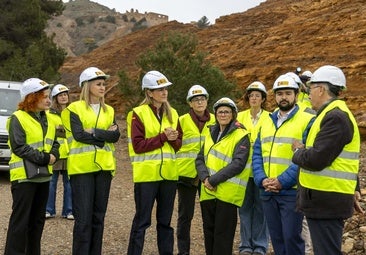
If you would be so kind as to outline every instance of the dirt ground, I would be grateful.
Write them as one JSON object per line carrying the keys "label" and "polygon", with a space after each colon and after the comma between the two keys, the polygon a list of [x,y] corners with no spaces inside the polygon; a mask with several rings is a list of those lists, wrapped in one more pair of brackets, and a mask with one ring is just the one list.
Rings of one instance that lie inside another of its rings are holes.
{"label": "dirt ground", "polygon": [[[130,229],[135,210],[133,198],[133,187],[131,166],[129,162],[124,127],[120,125],[122,135],[121,139],[116,145],[117,169],[116,175],[112,183],[110,198],[105,223],[103,250],[103,254],[110,255],[119,255],[126,254]],[[42,240],[42,255],[71,255],[73,221],[64,219],[60,216],[62,196],[61,181],[60,178],[57,196],[57,217],[46,221],[45,227]],[[10,185],[7,174],[0,173],[0,253],[2,254],[4,250],[8,222],[11,211],[11,200]],[[192,228],[191,255],[200,255],[204,254],[204,248],[202,226],[199,203],[197,198],[194,219],[192,223]],[[154,255],[158,254],[156,243],[155,217],[153,212],[153,221],[152,226],[148,229],[145,240],[144,255]],[[234,244],[234,254],[238,254],[239,238],[239,226],[237,228]],[[176,224],[177,210],[175,210],[173,215],[172,224],[175,229]],[[175,244],[175,254],[177,254],[176,243]]]}

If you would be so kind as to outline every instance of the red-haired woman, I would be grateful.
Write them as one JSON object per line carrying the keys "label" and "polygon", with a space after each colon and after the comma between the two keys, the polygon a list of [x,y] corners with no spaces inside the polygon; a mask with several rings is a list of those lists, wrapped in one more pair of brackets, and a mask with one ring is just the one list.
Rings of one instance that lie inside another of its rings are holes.
{"label": "red-haired woman", "polygon": [[[37,78],[31,78],[23,82],[20,93],[22,100],[18,105],[18,109],[8,120],[7,127],[9,134],[9,142],[12,153],[9,164],[10,170],[11,191],[13,200],[12,213],[10,218],[4,255],[23,254],[30,254],[35,255],[40,254],[40,243],[45,221],[45,213],[49,189],[49,183],[52,170],[51,165],[55,163],[59,156],[58,149],[59,145],[55,138],[55,126],[49,121],[45,110],[48,110],[50,106],[49,92],[49,84],[44,81]],[[44,168],[45,172],[41,175],[31,176],[31,169],[39,170]]]}

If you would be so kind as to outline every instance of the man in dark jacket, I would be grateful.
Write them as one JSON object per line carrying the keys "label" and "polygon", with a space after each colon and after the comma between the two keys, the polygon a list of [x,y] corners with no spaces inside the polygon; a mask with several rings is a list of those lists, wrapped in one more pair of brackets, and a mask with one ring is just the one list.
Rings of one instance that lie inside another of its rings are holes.
{"label": "man in dark jacket", "polygon": [[306,142],[306,148],[300,141],[295,141],[292,147],[295,152],[292,161],[301,167],[299,177],[299,185],[297,206],[305,215],[308,222],[315,255],[341,255],[342,234],[344,225],[344,220],[352,216],[354,205],[357,211],[363,212],[354,196],[358,181],[360,138],[358,127],[354,117],[344,102],[338,99],[339,92],[346,87],[346,80],[342,71],[338,67],[328,65],[321,67],[315,71],[310,81],[310,98],[313,109],[317,111],[317,116],[309,132]]}

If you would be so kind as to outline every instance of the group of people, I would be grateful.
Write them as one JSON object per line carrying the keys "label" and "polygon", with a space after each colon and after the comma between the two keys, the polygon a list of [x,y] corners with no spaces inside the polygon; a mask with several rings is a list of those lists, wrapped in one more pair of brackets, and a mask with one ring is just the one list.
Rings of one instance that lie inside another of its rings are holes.
{"label": "group of people", "polygon": [[243,99],[249,105],[248,109],[240,112],[232,99],[224,97],[214,103],[212,115],[207,108],[209,95],[204,87],[196,84],[189,89],[186,99],[190,107],[189,112],[179,117],[168,101],[168,88],[173,84],[159,71],[150,71],[142,78],[142,88],[146,98],[127,115],[129,150],[133,171],[135,208],[136,212],[133,220],[127,255],[142,255],[146,229],[150,227],[152,210],[156,200],[157,242],[159,254],[173,254],[174,234],[171,221],[176,191],[178,200],[178,216],[176,232],[178,255],[190,254],[190,231],[197,192],[200,200],[206,255],[232,255],[234,238],[239,213],[240,225],[240,255],[265,255],[270,241],[276,255],[315,253],[315,255],[341,254],[342,234],[345,219],[349,218],[355,210],[364,213],[358,201],[360,194],[358,181],[360,138],[355,118],[342,100],[338,99],[339,93],[346,88],[346,80],[343,71],[336,66],[325,65],[313,72],[307,71],[301,74],[291,72],[278,76],[272,87],[277,108],[271,113],[265,110],[267,91],[263,83],[256,81],[247,86]]}
{"label": "group of people", "polygon": [[[20,92],[21,98],[18,109],[8,120],[7,127],[9,134],[9,144],[12,152],[9,164],[10,170],[11,191],[13,200],[12,211],[9,221],[4,255],[18,255],[23,254],[34,255],[41,254],[41,238],[46,218],[54,217],[56,213],[55,208],[55,191],[59,174],[63,174],[64,188],[64,200],[62,212],[63,218],[74,220],[72,254],[102,254],[102,245],[104,226],[104,220],[108,202],[111,182],[116,170],[116,164],[114,143],[118,141],[120,132],[115,120],[114,109],[104,102],[105,86],[105,81],[109,76],[96,67],[89,67],[82,72],[79,79],[79,85],[81,89],[80,100],[70,103],[67,87],[61,84],[56,85],[50,92],[50,84],[38,78],[30,78],[23,82]],[[51,99],[53,103],[50,110]]]}
{"label": "group of people", "polygon": [[[247,86],[243,99],[248,105],[248,110],[240,111],[232,99],[223,96],[213,104],[213,114],[208,109],[209,92],[202,85],[193,85],[188,91],[186,100],[190,107],[189,112],[180,116],[168,102],[168,89],[172,84],[165,75],[158,71],[149,71],[142,77],[142,87],[145,97],[141,104],[130,111],[127,116],[128,149],[133,171],[135,211],[127,251],[128,255],[143,254],[146,230],[150,227],[153,208],[156,201],[157,245],[159,254],[174,254],[174,230],[171,224],[176,195],[178,200],[178,214],[176,236],[179,255],[191,254],[190,232],[197,193],[200,201],[206,255],[232,255],[237,223],[240,219],[240,255],[265,255],[270,241],[276,255],[307,254],[310,248],[315,255],[341,254],[343,223],[356,211],[364,213],[358,202],[360,194],[358,181],[360,138],[356,121],[345,103],[337,97],[346,86],[346,80],[342,70],[335,66],[325,65],[313,72],[289,73],[278,76],[272,87],[277,108],[271,113],[264,108],[268,92],[263,83],[256,81]],[[60,84],[55,86],[50,93],[50,84],[37,78],[26,79],[21,89],[21,101],[17,110],[8,121],[9,141],[11,149],[10,173],[13,202],[4,255],[25,254],[40,254],[41,248],[40,242],[46,217],[55,217],[55,188],[60,172],[64,178],[64,202],[62,217],[74,220],[72,254],[102,254],[104,222],[111,182],[116,170],[114,147],[120,136],[113,108],[104,102],[105,81],[109,76],[96,67],[89,67],[82,72],[79,79],[81,89],[80,100],[69,103],[68,88]],[[29,177],[30,161],[40,172],[36,177]],[[42,175],[41,167],[46,169]]]}

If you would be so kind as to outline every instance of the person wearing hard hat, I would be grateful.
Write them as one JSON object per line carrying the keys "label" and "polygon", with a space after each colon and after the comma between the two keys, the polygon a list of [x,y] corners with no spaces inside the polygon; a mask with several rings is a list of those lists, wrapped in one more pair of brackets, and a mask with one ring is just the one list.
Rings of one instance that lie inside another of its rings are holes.
{"label": "person wearing hard hat", "polygon": [[[241,240],[239,248],[240,255],[260,254],[262,255],[266,254],[268,248],[269,236],[268,230],[259,194],[259,189],[254,182],[252,170],[252,150],[251,150],[245,169],[251,173],[248,181],[244,203],[239,209],[240,225],[240,238]],[[264,108],[267,96],[267,92],[264,84],[259,81],[255,81],[246,88],[246,92],[243,97],[245,102],[251,107],[244,111],[239,112],[238,115],[237,120],[244,125],[250,135],[251,147],[253,145],[261,126],[271,121],[269,114]]]}
{"label": "person wearing hard hat", "polygon": [[310,113],[315,114],[315,112],[311,107],[310,100],[309,102],[307,88],[305,83],[303,83],[303,78],[297,74],[293,72],[289,72],[285,74],[288,75],[292,77],[298,86],[299,90],[297,97],[297,103],[301,109],[305,111]]}
{"label": "person wearing hard hat", "polygon": [[208,126],[215,124],[215,116],[208,111],[207,107],[209,95],[206,89],[199,85],[193,85],[188,91],[186,100],[190,107],[189,112],[179,117],[179,124],[183,133],[182,142],[182,146],[176,155],[177,157],[177,164],[179,179],[177,184],[178,200],[177,238],[178,255],[190,254],[190,234],[191,222],[193,218],[195,205],[195,200],[199,185],[199,181],[195,165],[195,160],[205,140],[205,138],[209,133]]}
{"label": "person wearing hard hat", "polygon": [[72,191],[73,214],[75,218],[73,233],[72,255],[87,254],[102,254],[102,247],[105,215],[108,203],[111,182],[116,170],[115,148],[114,143],[118,141],[120,134],[118,127],[116,123],[114,109],[105,103],[106,79],[110,77],[97,67],[88,67],[80,73],[79,82],[81,89],[80,100],[74,102],[67,106],[61,113],[61,117],[66,133],[66,137],[68,141],[69,153],[67,160],[67,170],[69,175]]}
{"label": "person wearing hard hat", "polygon": [[206,137],[202,148],[196,158],[196,166],[199,178],[201,182],[200,199],[206,254],[213,255],[232,254],[233,244],[237,222],[238,207],[241,207],[245,196],[246,187],[250,172],[244,170],[249,155],[250,147],[250,142],[248,133],[242,124],[237,121],[237,105],[229,98],[223,97],[214,104],[214,110],[216,122],[215,125],[209,127],[209,133]]}
{"label": "person wearing hard hat", "polygon": [[299,91],[298,85],[292,77],[287,74],[278,77],[274,83],[273,88],[278,109],[270,115],[271,121],[262,126],[254,145],[252,161],[254,180],[260,189],[260,196],[270,235],[273,248],[276,254],[296,254],[300,255],[305,253],[304,241],[301,236],[302,228],[303,214],[296,211],[296,202],[298,167],[290,161],[293,153],[291,147],[293,139],[305,141],[306,135],[313,121],[314,115],[301,110],[296,103],[296,99]]}
{"label": "person wearing hard hat", "polygon": [[308,223],[313,244],[314,255],[342,254],[341,250],[344,221],[353,215],[354,210],[364,213],[358,202],[360,197],[358,183],[360,143],[360,136],[356,120],[344,101],[338,99],[339,93],[346,88],[346,79],[342,70],[336,66],[326,65],[317,69],[313,74],[309,82],[309,96],[312,106],[317,112],[316,118],[307,138],[305,147],[302,141],[294,141],[292,147],[294,151],[292,161],[300,167],[298,201],[298,207],[305,215]]}
{"label": "person wearing hard hat", "polygon": [[[304,71],[299,77],[301,81],[300,91],[299,93],[298,100],[298,104],[305,109],[312,109],[311,103],[309,98],[309,94],[308,90],[307,83],[310,79],[312,75],[311,71],[307,71],[309,70],[305,71]],[[315,114],[315,111],[309,111],[311,112]]]}
{"label": "person wearing hard hat", "polygon": [[52,165],[59,159],[59,144],[56,139],[56,127],[53,123],[46,112],[50,106],[50,100],[49,96],[50,92],[48,83],[38,78],[31,78],[23,81],[20,91],[21,97],[21,101],[18,105],[18,110],[14,112],[7,122],[7,129],[9,133],[9,144],[11,151],[11,158],[9,163],[11,187],[13,200],[12,211],[9,221],[4,255],[22,254],[41,254],[41,239],[45,221],[45,212],[49,189],[49,183],[52,172]]}
{"label": "person wearing hard hat", "polygon": [[177,111],[171,107],[168,101],[168,87],[172,85],[165,75],[157,71],[153,70],[146,73],[142,79],[142,89],[145,94],[145,98],[140,105],[128,113],[127,120],[128,147],[133,173],[135,208],[136,210],[131,229],[127,254],[130,255],[138,255],[143,253],[143,249],[146,229],[151,226],[151,216],[155,201],[157,202],[156,212],[157,226],[157,243],[159,254],[173,254],[174,238],[174,231],[171,225],[171,221],[174,205],[178,175],[176,163],[176,152],[180,149],[182,142],[182,131],[177,129],[179,121]]}
{"label": "person wearing hard hat", "polygon": [[71,188],[67,171],[67,166],[66,166],[69,150],[66,137],[65,130],[62,124],[61,116],[61,112],[69,105],[69,95],[68,93],[69,89],[65,86],[61,84],[56,84],[58,85],[53,86],[51,92],[51,96],[52,104],[50,109],[49,114],[51,121],[53,121],[57,128],[56,131],[57,139],[60,144],[60,158],[53,166],[53,172],[52,177],[50,183],[49,194],[46,208],[45,219],[54,218],[56,214],[56,193],[58,180],[60,175],[62,175],[63,183],[63,203],[61,216],[66,219],[73,220],[74,218],[72,211],[72,203]]}

